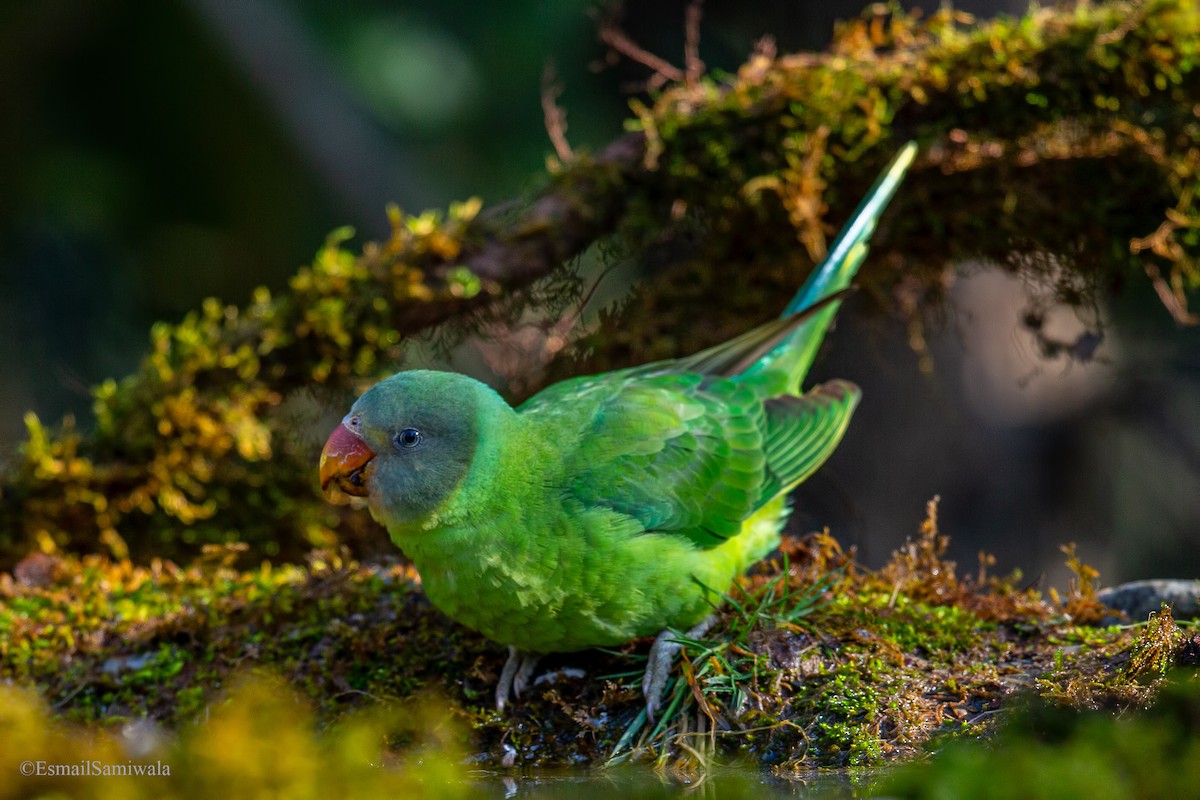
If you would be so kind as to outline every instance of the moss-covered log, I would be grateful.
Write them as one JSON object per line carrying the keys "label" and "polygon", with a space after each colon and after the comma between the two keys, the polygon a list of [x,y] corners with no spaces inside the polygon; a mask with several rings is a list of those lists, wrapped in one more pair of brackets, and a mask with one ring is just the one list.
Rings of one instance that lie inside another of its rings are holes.
{"label": "moss-covered log", "polygon": [[[591,354],[548,371],[603,369],[701,347],[776,312],[884,161],[908,137],[922,144],[921,159],[883,226],[862,280],[879,302],[913,311],[941,292],[946,264],[968,256],[986,256],[1043,277],[1063,301],[1081,303],[1122,278],[1152,279],[1175,315],[1186,320],[1185,290],[1199,283],[1200,227],[1195,198],[1200,154],[1200,13],[1190,0],[1116,0],[983,23],[943,10],[925,22],[892,9],[844,26],[827,53],[780,56],[757,53],[734,75],[688,81],[635,106],[629,134],[598,153],[551,166],[543,190],[516,207],[484,212],[476,201],[411,217],[394,211],[392,238],[353,253],[337,233],[280,296],[261,290],[243,307],[211,301],[179,323],[156,326],[148,355],[135,375],[96,388],[95,428],[47,427],[30,415],[28,441],[0,481],[0,560],[9,564],[29,549],[107,549],[119,556],[193,552],[204,542],[247,541],[255,554],[294,556],[313,546],[362,541],[370,522],[323,506],[314,487],[315,448],[295,438],[295,395],[317,388],[345,396],[396,365],[404,339],[433,325],[507,302],[519,307],[523,290],[595,245],[641,261],[653,276],[633,301],[604,316],[596,332],[565,352]],[[714,324],[689,324],[704,313]]]}

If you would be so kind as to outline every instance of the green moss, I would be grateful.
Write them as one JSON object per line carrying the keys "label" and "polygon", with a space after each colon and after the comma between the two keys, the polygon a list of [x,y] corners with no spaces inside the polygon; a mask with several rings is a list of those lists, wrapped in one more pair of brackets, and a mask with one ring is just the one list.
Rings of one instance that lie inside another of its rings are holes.
{"label": "green moss", "polygon": [[[912,757],[933,740],[990,731],[1014,696],[1031,691],[1059,705],[1075,708],[1139,709],[1149,705],[1169,665],[1189,663],[1191,639],[1164,622],[1109,628],[1080,627],[1061,612],[1075,597],[1048,599],[997,580],[956,579],[953,565],[934,556],[945,541],[932,515],[881,572],[863,571],[824,534],[794,543],[737,588],[705,641],[685,641],[684,656],[665,714],[654,727],[646,724],[640,688],[644,641],[613,653],[593,652],[552,657],[543,668],[583,667],[589,677],[536,685],[504,716],[492,709],[492,693],[504,655],[500,648],[450,622],[426,603],[411,568],[401,564],[364,565],[332,553],[314,554],[306,565],[235,567],[240,548],[212,548],[185,569],[162,560],[146,567],[102,557],[34,556],[0,579],[0,679],[36,690],[66,721],[106,725],[146,719],[180,729],[210,715],[223,690],[247,671],[266,670],[280,677],[310,705],[320,728],[338,727],[358,713],[403,709],[411,699],[435,693],[464,725],[464,745],[480,766],[548,767],[648,758],[681,775],[703,774],[719,758],[748,757],[788,773],[822,767],[872,766]],[[896,584],[900,574],[923,600]]]}
{"label": "green moss", "polygon": [[1186,637],[1175,621],[1170,607],[1164,603],[1160,611],[1152,614],[1132,650],[1127,670],[1131,676],[1152,674],[1162,677],[1173,666],[1177,653],[1184,644]]}
{"label": "green moss", "polygon": [[995,629],[995,623],[981,619],[969,610],[956,606],[932,605],[914,600],[905,595],[891,595],[876,592],[847,597],[838,597],[833,602],[832,609],[846,618],[838,623],[850,626],[867,624],[885,638],[890,646],[906,652],[925,647],[931,654],[953,654],[967,651],[980,643],[984,634]]}

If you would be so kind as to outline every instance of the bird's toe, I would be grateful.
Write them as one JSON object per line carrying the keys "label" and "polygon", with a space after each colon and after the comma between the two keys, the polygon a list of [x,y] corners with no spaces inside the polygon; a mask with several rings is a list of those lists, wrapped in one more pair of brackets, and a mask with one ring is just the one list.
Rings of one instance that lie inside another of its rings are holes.
{"label": "bird's toe", "polygon": [[537,654],[526,652],[510,645],[508,658],[503,667],[496,689],[495,697],[497,710],[503,712],[511,699],[520,696],[524,688],[529,684],[534,670],[541,656]]}
{"label": "bird's toe", "polygon": [[[648,720],[653,723],[661,706],[663,694],[668,685],[675,662],[683,646],[679,641],[679,635],[668,629],[661,632],[656,638],[651,648],[642,684]],[[683,638],[694,639],[704,635],[716,620],[711,615],[689,630]]]}
{"label": "bird's toe", "polygon": [[522,653],[522,659],[513,677],[512,686],[514,696],[519,697],[527,686],[531,685],[531,679],[535,669],[540,659],[539,655],[531,653]]}

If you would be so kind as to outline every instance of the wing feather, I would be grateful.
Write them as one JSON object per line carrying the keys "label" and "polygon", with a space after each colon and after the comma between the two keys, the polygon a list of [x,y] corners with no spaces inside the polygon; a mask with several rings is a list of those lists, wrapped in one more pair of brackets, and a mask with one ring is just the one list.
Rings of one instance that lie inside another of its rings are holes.
{"label": "wing feather", "polygon": [[[788,395],[763,399],[761,385],[731,377],[687,371],[686,367],[727,365],[737,359],[725,349],[717,358],[659,364],[560,382],[526,402],[519,410],[550,430],[563,451],[562,489],[586,507],[605,507],[637,522],[643,531],[683,535],[701,547],[712,547],[739,533],[743,521],[758,508],[808,477],[830,456],[842,436],[860,396],[859,388],[845,381],[831,381],[799,397]],[[757,351],[770,336],[758,334],[749,345]]]}
{"label": "wing feather", "polygon": [[801,397],[785,396],[769,399],[764,404],[767,422],[764,448],[770,478],[764,482],[763,502],[793,487],[807,478],[826,461],[842,438],[862,393],[856,385],[847,381],[836,380],[817,386]]}
{"label": "wing feather", "polygon": [[609,383],[606,392],[591,384],[571,397],[559,396],[554,403],[531,403],[521,409],[558,429],[561,442],[576,442],[564,455],[564,489],[588,507],[605,507],[637,519],[646,531],[680,533],[702,546],[712,546],[739,532],[742,522],[756,507],[766,477],[763,435],[766,425],[763,403],[754,391],[733,381],[693,373],[619,377],[611,373],[598,379]]}

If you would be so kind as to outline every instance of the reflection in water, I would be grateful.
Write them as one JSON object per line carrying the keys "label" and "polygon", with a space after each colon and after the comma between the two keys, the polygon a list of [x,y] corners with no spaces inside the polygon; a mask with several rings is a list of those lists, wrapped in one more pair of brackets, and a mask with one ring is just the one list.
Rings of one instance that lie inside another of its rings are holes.
{"label": "reflection in water", "polygon": [[853,777],[846,773],[822,773],[787,779],[750,766],[717,768],[705,778],[689,783],[674,782],[647,766],[632,766],[582,773],[533,773],[515,776],[476,772],[466,790],[466,796],[472,798],[528,798],[534,800],[631,798],[635,800],[653,800],[659,798],[693,798],[697,800],[769,800],[773,798],[839,798],[863,795],[864,788],[882,776],[883,772],[856,772]]}

